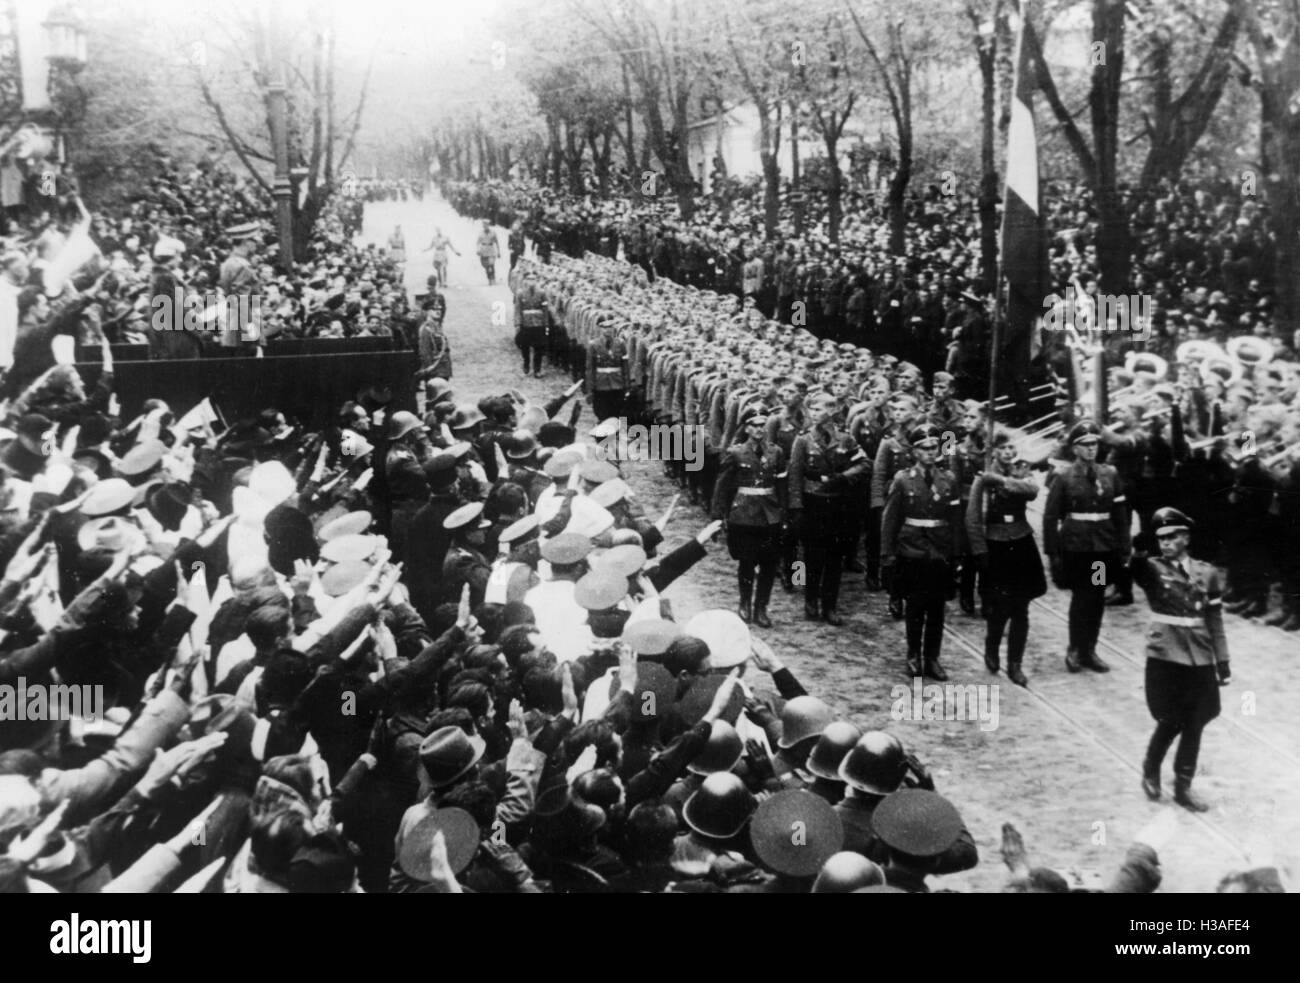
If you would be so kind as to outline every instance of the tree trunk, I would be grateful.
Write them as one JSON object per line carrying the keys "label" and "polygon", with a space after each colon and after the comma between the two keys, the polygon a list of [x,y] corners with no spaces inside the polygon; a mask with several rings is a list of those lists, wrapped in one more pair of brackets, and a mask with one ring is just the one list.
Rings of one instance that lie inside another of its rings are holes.
{"label": "tree trunk", "polygon": [[547,117],[547,123],[550,141],[551,185],[552,189],[558,191],[562,189],[562,153],[559,132],[559,122],[551,117]]}
{"label": "tree trunk", "polygon": [[764,237],[769,240],[775,237],[779,222],[780,169],[778,156],[774,153],[764,151],[761,156],[764,184]]}
{"label": "tree trunk", "polygon": [[827,187],[829,236],[831,243],[838,245],[840,227],[842,219],[842,199],[843,181],[838,160],[838,135],[833,135],[833,128],[828,128],[829,132],[823,137],[827,153],[828,179]]}
{"label": "tree trunk", "polygon": [[582,149],[577,140],[573,121],[565,121],[565,153],[568,181],[568,189],[571,194],[581,196],[584,192],[581,173]]}
{"label": "tree trunk", "polygon": [[[1288,104],[1289,88],[1269,83],[1267,76],[1259,89],[1261,108],[1261,140],[1264,172],[1269,175],[1268,195],[1269,219],[1274,235],[1274,274],[1275,306],[1273,312],[1275,332],[1288,341],[1300,326],[1300,241],[1295,230],[1300,229],[1300,118],[1290,112]],[[1294,78],[1300,65],[1292,64],[1283,69],[1284,77]],[[1297,40],[1294,35],[1289,40],[1290,50],[1294,50]]]}
{"label": "tree trunk", "polygon": [[894,174],[890,182],[887,199],[887,210],[890,229],[889,249],[893,255],[902,256],[905,250],[906,228],[906,191],[910,181],[912,165],[912,151],[910,133],[900,133],[899,155]]}
{"label": "tree trunk", "polygon": [[798,107],[792,104],[790,120],[791,162],[791,191],[793,199],[793,213],[795,232],[796,236],[802,236],[804,232],[804,211],[801,187],[801,171],[798,118]]}
{"label": "tree trunk", "polygon": [[1149,129],[1150,146],[1140,179],[1141,188],[1148,191],[1163,180],[1176,180],[1193,148],[1204,133],[1222,96],[1233,66],[1233,50],[1241,28],[1240,14],[1235,6],[1230,6],[1216,32],[1215,38],[1202,64],[1182,94],[1175,99],[1172,95],[1171,53],[1173,38],[1167,31],[1161,30],[1150,39],[1151,51],[1147,63],[1147,72],[1155,77],[1153,96],[1153,116]]}
{"label": "tree trunk", "polygon": [[1099,214],[1098,257],[1101,285],[1108,294],[1128,293],[1130,261],[1130,238],[1127,215],[1118,190],[1119,110],[1120,88],[1124,56],[1125,4],[1119,0],[1097,0],[1093,10],[1094,38],[1103,42],[1106,56],[1105,64],[1095,66],[1089,95],[1096,174],[1095,190]]}

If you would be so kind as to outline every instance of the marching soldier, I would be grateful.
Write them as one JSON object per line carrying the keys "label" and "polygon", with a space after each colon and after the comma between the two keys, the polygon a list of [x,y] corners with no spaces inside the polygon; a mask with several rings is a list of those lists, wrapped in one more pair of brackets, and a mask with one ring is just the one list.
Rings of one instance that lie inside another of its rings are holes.
{"label": "marching soldier", "polygon": [[931,424],[923,424],[913,429],[908,438],[917,464],[896,473],[889,489],[882,519],[881,565],[885,568],[894,567],[893,581],[904,600],[909,672],[913,677],[925,674],[940,682],[949,678],[939,662],[946,601],[951,587],[953,563],[956,555],[956,524],[961,522],[959,491],[951,473],[936,465],[942,433]]}
{"label": "marching soldier", "polygon": [[1029,630],[1028,603],[1047,592],[1042,562],[1025,514],[1027,503],[1038,496],[1039,486],[1029,477],[1027,463],[1017,459],[1016,448],[1005,431],[995,436],[992,467],[975,478],[965,513],[967,534],[975,564],[980,570],[981,592],[987,612],[984,662],[989,671],[996,674],[1000,667],[999,650],[1003,633],[1009,626],[1007,645],[1007,677],[1020,687],[1028,684],[1021,667]]}
{"label": "marching soldier", "polygon": [[[888,400],[888,412],[891,423],[878,445],[872,476],[867,537],[868,551],[880,554],[882,516],[892,476],[913,464],[912,450],[907,435],[918,407],[915,397],[902,393],[897,393]],[[903,598],[893,582],[892,573],[881,577],[887,581],[890,596],[889,609],[894,621],[903,619]]]}
{"label": "marching soldier", "polygon": [[627,354],[626,346],[614,327],[608,325],[601,328],[587,349],[586,358],[586,388],[596,417],[601,420],[621,416],[628,389]]}
{"label": "marching soldier", "polygon": [[778,492],[778,476],[784,473],[785,456],[780,446],[769,442],[765,436],[769,415],[764,407],[748,409],[743,418],[744,440],[728,449],[723,460],[713,498],[713,518],[725,521],[728,552],[739,563],[740,617],[765,629],[772,627],[767,609],[780,557],[780,540],[784,524],[784,512]]}
{"label": "marching soldier", "polygon": [[1203,728],[1220,713],[1219,688],[1230,681],[1229,656],[1223,624],[1219,576],[1214,566],[1187,556],[1192,521],[1175,508],[1160,508],[1154,515],[1155,537],[1162,555],[1158,558],[1136,553],[1131,564],[1134,580],[1146,593],[1153,616],[1147,638],[1145,682],[1147,705],[1157,724],[1144,758],[1142,788],[1151,800],[1161,799],[1161,765],[1175,738],[1179,741],[1174,762],[1175,802],[1194,812],[1207,812],[1208,806],[1191,792]]}
{"label": "marching soldier", "polygon": [[1072,591],[1069,613],[1069,645],[1065,662],[1069,672],[1078,672],[1083,666],[1100,673],[1110,671],[1095,651],[1105,607],[1105,588],[1116,581],[1121,563],[1125,563],[1131,549],[1129,515],[1124,492],[1116,468],[1096,462],[1101,428],[1091,421],[1083,421],[1073,427],[1068,437],[1074,461],[1051,485],[1043,519],[1044,549],[1049,558],[1053,582],[1060,588]]}
{"label": "marching soldier", "polygon": [[[808,425],[803,392],[792,378],[779,382],[777,394],[783,408],[769,416],[766,434],[768,443],[779,445],[787,460],[791,458],[795,439],[807,431]],[[797,554],[799,531],[792,523],[787,522],[781,545],[781,577],[784,590],[793,591],[792,573]],[[786,492],[788,475],[780,481],[781,492]]]}
{"label": "marching soldier", "polygon": [[856,519],[872,466],[851,436],[837,429],[831,417],[836,404],[830,394],[820,393],[809,402],[806,415],[811,428],[794,441],[788,477],[790,522],[800,530],[806,569],[805,615],[808,620],[822,620],[837,627],[844,623],[837,610],[839,588],[844,563],[855,544]]}

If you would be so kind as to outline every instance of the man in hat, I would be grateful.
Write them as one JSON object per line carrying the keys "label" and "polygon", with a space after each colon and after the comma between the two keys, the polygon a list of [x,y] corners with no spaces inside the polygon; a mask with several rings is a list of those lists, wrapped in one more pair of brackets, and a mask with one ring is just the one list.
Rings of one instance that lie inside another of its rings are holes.
{"label": "man in hat", "polygon": [[1018,459],[1017,450],[1008,433],[1002,431],[995,435],[992,467],[974,479],[965,512],[966,530],[973,561],[980,571],[981,592],[987,611],[984,663],[992,674],[999,670],[999,649],[1004,630],[1009,629],[1007,647],[1007,677],[1020,686],[1028,685],[1021,666],[1029,632],[1028,603],[1047,592],[1041,561],[1025,512],[1027,503],[1038,496],[1039,487],[1028,474],[1027,463]]}
{"label": "man in hat", "polygon": [[1177,509],[1165,507],[1154,512],[1154,532],[1161,554],[1158,558],[1135,552],[1131,565],[1134,581],[1145,591],[1150,607],[1152,624],[1147,634],[1146,693],[1147,705],[1156,723],[1143,764],[1142,789],[1152,801],[1161,798],[1161,764],[1175,739],[1179,740],[1174,762],[1175,802],[1192,811],[1203,812],[1210,808],[1191,792],[1204,727],[1220,713],[1219,688],[1229,682],[1231,672],[1222,616],[1222,592],[1217,569],[1188,555],[1192,521]]}
{"label": "man in hat", "polygon": [[[895,393],[887,402],[889,425],[879,441],[874,462],[870,491],[870,509],[866,541],[870,562],[868,568],[868,588],[872,587],[870,573],[878,568],[872,564],[878,563],[881,543],[880,534],[883,512],[893,475],[911,466],[914,460],[908,435],[919,408],[915,397],[902,393]],[[889,588],[889,610],[895,621],[903,618],[903,598],[896,588],[892,572],[882,576]]]}
{"label": "man in hat", "polygon": [[1096,462],[1101,428],[1091,421],[1081,421],[1071,429],[1068,439],[1075,461],[1052,482],[1043,517],[1044,551],[1049,559],[1053,581],[1059,588],[1071,590],[1066,668],[1073,673],[1085,667],[1097,672],[1106,672],[1110,669],[1095,652],[1105,608],[1105,588],[1116,581],[1121,564],[1127,564],[1131,548],[1129,514],[1124,491],[1116,468]]}
{"label": "man in hat", "polygon": [[[978,864],[978,854],[956,808],[938,793],[924,789],[901,789],[887,797],[872,814],[872,826],[886,853],[885,884],[898,887],[909,893],[930,893],[924,878],[933,875],[967,869]],[[964,866],[951,867],[951,856],[959,850]]]}
{"label": "man in hat", "polygon": [[482,518],[483,506],[481,502],[472,502],[454,511],[444,520],[443,525],[450,535],[450,544],[442,566],[441,591],[444,601],[450,601],[460,596],[464,586],[470,586],[472,601],[475,606],[482,604],[492,566],[485,552],[485,530],[492,524]]}
{"label": "man in hat", "polygon": [[227,233],[233,241],[231,251],[220,267],[218,284],[224,296],[230,299],[225,325],[221,325],[221,348],[239,349],[248,327],[244,320],[244,315],[250,308],[246,298],[256,292],[258,285],[257,272],[250,259],[256,251],[259,227],[255,221],[228,228]]}
{"label": "man in hat", "polygon": [[809,431],[795,439],[789,470],[789,521],[800,528],[806,566],[805,615],[808,620],[824,620],[835,627],[844,624],[836,609],[843,566],[856,540],[856,512],[870,475],[871,465],[854,439],[835,425],[832,415],[836,401],[828,394],[819,394],[808,404]]}
{"label": "man in hat", "polygon": [[737,563],[740,597],[739,613],[742,619],[764,628],[773,627],[767,609],[780,557],[780,542],[785,516],[778,489],[778,477],[785,469],[785,457],[780,447],[769,443],[765,435],[769,415],[764,407],[750,407],[743,417],[744,440],[726,451],[714,491],[712,516],[726,523],[728,550]]}
{"label": "man in hat", "polygon": [[421,378],[435,378],[450,379],[452,375],[452,364],[449,341],[443,331],[443,318],[431,307],[425,313],[417,334],[417,346],[420,364],[419,374]]}
{"label": "man in hat", "polygon": [[957,551],[956,526],[962,521],[959,492],[951,473],[936,465],[942,434],[930,423],[914,428],[908,437],[917,463],[910,468],[897,472],[892,481],[882,517],[881,564],[883,568],[896,567],[893,580],[904,601],[908,651],[907,662],[909,673],[915,677],[924,674],[941,682],[949,678],[939,662],[946,601],[952,582],[952,565]]}

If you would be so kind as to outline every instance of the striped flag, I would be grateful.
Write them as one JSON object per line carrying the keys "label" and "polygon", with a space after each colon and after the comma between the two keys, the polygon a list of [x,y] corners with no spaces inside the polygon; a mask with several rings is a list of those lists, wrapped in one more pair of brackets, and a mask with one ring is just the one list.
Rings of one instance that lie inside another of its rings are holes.
{"label": "striped flag", "polygon": [[1009,385],[1001,390],[1009,395],[1022,392],[1028,378],[1030,361],[1040,349],[1039,320],[1044,312],[1043,302],[1049,291],[1046,238],[1043,228],[1039,193],[1038,151],[1033,110],[1033,94],[1036,88],[1040,49],[1028,15],[1030,4],[1025,4],[1017,40],[1014,85],[1008,141],[1003,216],[1000,247],[1002,270],[1007,286],[1006,325],[1001,352],[995,354]]}

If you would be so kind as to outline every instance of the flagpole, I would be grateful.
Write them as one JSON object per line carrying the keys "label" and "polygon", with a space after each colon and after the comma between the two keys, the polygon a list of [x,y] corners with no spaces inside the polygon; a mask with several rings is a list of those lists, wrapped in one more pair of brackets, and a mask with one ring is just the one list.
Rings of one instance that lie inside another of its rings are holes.
{"label": "flagpole", "polygon": [[998,355],[1001,346],[1002,324],[1002,310],[1005,294],[1004,287],[1005,281],[1001,274],[1001,256],[999,251],[999,266],[990,345],[986,443],[985,452],[985,471],[991,467],[996,424],[995,417],[995,409],[997,393],[997,377]]}

